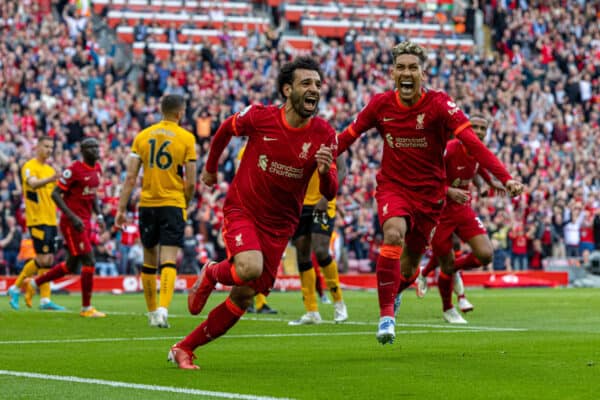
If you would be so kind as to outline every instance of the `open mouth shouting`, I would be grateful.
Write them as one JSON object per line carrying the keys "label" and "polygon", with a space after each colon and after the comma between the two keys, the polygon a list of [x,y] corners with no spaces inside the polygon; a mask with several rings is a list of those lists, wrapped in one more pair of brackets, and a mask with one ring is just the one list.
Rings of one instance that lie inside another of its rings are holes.
{"label": "open mouth shouting", "polygon": [[413,96],[415,91],[415,83],[411,80],[400,80],[399,83],[399,90],[401,97],[405,98]]}
{"label": "open mouth shouting", "polygon": [[315,94],[308,94],[304,96],[304,109],[310,113],[314,113],[316,109],[319,100],[319,96]]}

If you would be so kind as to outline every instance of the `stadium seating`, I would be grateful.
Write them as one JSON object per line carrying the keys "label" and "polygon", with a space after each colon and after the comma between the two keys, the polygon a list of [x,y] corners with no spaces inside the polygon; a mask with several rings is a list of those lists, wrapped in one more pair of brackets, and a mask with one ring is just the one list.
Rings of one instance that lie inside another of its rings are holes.
{"label": "stadium seating", "polygon": [[112,10],[135,11],[162,12],[168,12],[175,13],[184,11],[189,12],[198,12],[204,9],[205,10],[216,7],[220,8],[225,15],[246,15],[250,14],[252,8],[250,3],[246,2],[228,2],[206,1],[162,0],[92,0],[93,8],[96,13],[101,13],[105,7]]}

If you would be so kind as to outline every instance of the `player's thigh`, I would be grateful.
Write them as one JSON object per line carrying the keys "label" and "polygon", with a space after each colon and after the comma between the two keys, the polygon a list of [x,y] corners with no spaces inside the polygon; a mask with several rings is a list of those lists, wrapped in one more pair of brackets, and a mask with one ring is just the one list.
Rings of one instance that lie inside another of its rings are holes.
{"label": "player's thigh", "polygon": [[72,257],[78,257],[84,254],[92,253],[92,248],[90,239],[91,235],[91,228],[88,224],[84,224],[84,230],[79,231],[73,227],[70,223],[65,221],[66,222],[61,222],[60,227],[67,249]]}
{"label": "player's thigh", "polygon": [[329,255],[329,249],[330,239],[333,232],[335,216],[329,216],[328,214],[319,215],[318,221],[313,221],[311,232],[312,244],[312,248],[318,260],[321,260]]}
{"label": "player's thigh", "polygon": [[263,270],[260,277],[248,283],[258,293],[268,295],[275,281],[282,258],[288,243],[288,238],[284,237],[274,237],[267,232],[263,232],[259,232],[262,247],[263,265]]}
{"label": "player's thigh", "polygon": [[58,230],[56,226],[42,225],[29,227],[30,234],[33,240],[34,248],[36,255],[36,259],[39,265],[44,266],[51,266],[53,261],[55,250],[56,252],[56,238],[58,235]]}
{"label": "player's thigh", "polygon": [[384,243],[389,244],[397,244],[402,245],[407,231],[411,229],[414,220],[413,215],[414,207],[406,194],[381,190],[376,193],[379,220],[384,234]]}
{"label": "player's thigh", "polygon": [[180,249],[178,246],[166,246],[160,245],[159,249],[159,261],[160,265],[167,263],[175,263],[177,258],[178,253]]}
{"label": "player's thigh", "polygon": [[154,207],[139,207],[139,228],[141,241],[144,248],[149,249],[156,247],[159,243],[160,233],[158,210],[160,208]]}
{"label": "player's thigh", "polygon": [[431,240],[431,246],[434,256],[438,257],[446,254],[452,250],[453,246],[453,236],[456,226],[451,218],[447,218],[443,215],[440,219],[439,223],[435,228],[434,233]]}
{"label": "player's thigh", "polygon": [[468,243],[473,238],[477,236],[483,235],[487,236],[487,230],[472,208],[466,207],[457,212],[455,218],[456,234],[462,242]]}
{"label": "player's thigh", "polygon": [[[442,211],[443,203],[438,203],[434,204],[430,203],[428,204],[423,204],[420,208],[415,207],[414,213],[414,221],[412,229],[407,233],[405,241],[405,249],[410,249],[412,253],[422,255],[435,234],[437,224],[438,225]],[[418,202],[417,198],[414,202]]]}
{"label": "player's thigh", "polygon": [[183,244],[185,223],[184,212],[183,208],[166,206],[157,208],[158,224],[159,233],[158,236],[158,243],[161,247],[161,253],[163,247],[168,246],[181,248]]}

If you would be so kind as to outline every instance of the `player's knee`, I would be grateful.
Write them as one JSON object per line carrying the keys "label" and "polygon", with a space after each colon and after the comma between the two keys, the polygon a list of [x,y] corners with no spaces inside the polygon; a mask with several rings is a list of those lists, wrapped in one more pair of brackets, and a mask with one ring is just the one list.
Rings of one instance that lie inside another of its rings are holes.
{"label": "player's knee", "polygon": [[491,263],[493,259],[493,250],[490,248],[479,252],[475,255],[481,264],[483,266],[487,265]]}
{"label": "player's knee", "polygon": [[231,301],[239,307],[245,310],[251,305],[253,304],[255,292],[254,289],[247,286],[236,286],[231,289],[230,294]]}
{"label": "player's knee", "polygon": [[236,271],[240,279],[244,281],[248,281],[256,279],[262,274],[263,267],[262,264],[253,259],[244,260],[236,261],[235,265]]}
{"label": "player's knee", "polygon": [[404,239],[405,239],[404,235],[400,230],[394,229],[389,229],[384,232],[384,243],[390,245],[395,245],[404,247]]}
{"label": "player's knee", "polygon": [[36,264],[39,268],[48,268],[52,267],[53,262],[53,258],[52,254],[39,254],[41,255],[37,255],[35,260]]}
{"label": "player's knee", "polygon": [[[316,247],[314,250],[316,258],[319,263],[319,265],[323,266],[322,262],[327,260],[331,258],[329,254],[329,250],[328,247]],[[325,266],[327,265],[326,263]]]}
{"label": "player's knee", "polygon": [[304,272],[309,270],[313,268],[312,261],[307,261],[309,262],[299,262],[298,264],[298,268],[299,272]]}

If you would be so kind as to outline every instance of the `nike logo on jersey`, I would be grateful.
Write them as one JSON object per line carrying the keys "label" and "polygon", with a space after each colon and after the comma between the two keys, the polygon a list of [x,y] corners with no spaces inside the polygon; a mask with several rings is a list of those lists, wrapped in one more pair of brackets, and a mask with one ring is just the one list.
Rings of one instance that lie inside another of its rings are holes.
{"label": "nike logo on jersey", "polygon": [[265,142],[268,141],[275,141],[279,139],[275,138],[264,136],[263,139]]}
{"label": "nike logo on jersey", "polygon": [[461,170],[465,168],[465,166],[457,166],[457,170]]}
{"label": "nike logo on jersey", "polygon": [[392,118],[384,117],[383,120],[383,122],[388,122],[393,120],[396,118]]}
{"label": "nike logo on jersey", "polygon": [[388,282],[379,282],[379,286],[381,287],[390,285],[394,284],[394,281],[390,281]]}
{"label": "nike logo on jersey", "polygon": [[90,177],[88,176],[86,177],[84,177],[85,182],[86,181],[90,179]]}

